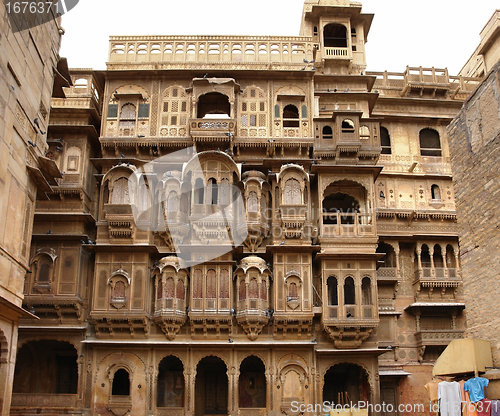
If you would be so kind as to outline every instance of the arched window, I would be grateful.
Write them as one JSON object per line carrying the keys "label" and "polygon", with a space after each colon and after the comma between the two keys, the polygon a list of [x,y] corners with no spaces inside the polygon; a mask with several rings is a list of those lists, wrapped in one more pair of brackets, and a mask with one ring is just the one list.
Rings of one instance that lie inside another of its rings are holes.
{"label": "arched window", "polygon": [[174,281],[172,277],[170,277],[166,279],[165,286],[165,298],[168,299],[173,299],[174,297]]}
{"label": "arched window", "polygon": [[170,191],[167,198],[167,212],[177,212],[179,208],[179,200],[178,195],[176,191]]}
{"label": "arched window", "polygon": [[117,280],[119,281],[116,281],[115,285],[112,291],[112,295],[111,296],[113,300],[120,299],[124,299],[126,298],[125,289],[125,282],[121,280]]}
{"label": "arched window", "polygon": [[437,244],[434,246],[433,257],[433,262],[435,267],[438,268],[443,268],[444,266],[443,257],[441,247],[441,246]]}
{"label": "arched window", "polygon": [[372,296],[371,283],[371,279],[368,277],[364,277],[362,280],[362,304],[365,305],[372,305]]}
{"label": "arched window", "polygon": [[291,282],[289,285],[289,289],[288,298],[289,300],[294,299],[298,299],[298,293],[297,286],[295,282]]}
{"label": "arched window", "polygon": [[435,130],[429,128],[425,128],[420,131],[419,135],[420,147],[420,152],[422,156],[442,156],[441,150],[441,146],[439,133]]}
{"label": "arched window", "polygon": [[295,105],[289,104],[284,107],[283,114],[283,127],[299,127],[299,113],[298,109]]}
{"label": "arched window", "polygon": [[333,139],[333,131],[331,127],[329,126],[324,126],[322,130],[322,135],[323,139],[328,140]]}
{"label": "arched window", "polygon": [[144,183],[140,185],[138,198],[137,203],[139,210],[143,212],[147,211],[150,208],[151,204],[151,195],[149,185],[150,184]]}
{"label": "arched window", "polygon": [[180,212],[185,213],[183,214],[188,214],[188,197],[187,193],[183,193],[181,194],[180,203]]}
{"label": "arched window", "polygon": [[376,250],[377,253],[385,253],[384,257],[378,261],[382,264],[381,265],[380,267],[387,268],[395,268],[396,266],[396,255],[393,247],[390,245],[383,242],[380,242]]}
{"label": "arched window", "polygon": [[50,281],[50,269],[52,264],[52,260],[47,256],[43,256],[39,259],[38,264],[38,276],[37,281],[41,283],[46,283]]}
{"label": "arched window", "polygon": [[216,179],[212,178],[210,178],[208,182],[207,195],[207,204],[213,205],[217,205],[218,203],[218,187]]}
{"label": "arched window", "polygon": [[254,278],[252,278],[249,283],[248,290],[248,298],[251,299],[258,299],[259,295],[258,290],[258,284],[256,279]]}
{"label": "arched window", "polygon": [[239,289],[239,300],[241,301],[246,299],[246,285],[245,280],[241,280],[240,282]]}
{"label": "arched window", "polygon": [[438,185],[435,184],[431,186],[431,194],[432,200],[441,200],[441,194],[440,189]]}
{"label": "arched window", "polygon": [[390,154],[392,153],[391,146],[391,141],[390,136],[388,130],[384,127],[380,127],[380,135],[381,145],[382,149],[381,154]]}
{"label": "arched window", "polygon": [[206,298],[209,299],[215,299],[216,297],[216,284],[217,286],[216,279],[216,274],[215,270],[212,269],[207,271],[207,278],[206,285],[207,283],[206,292]]}
{"label": "arched window", "polygon": [[353,121],[349,119],[344,119],[341,124],[341,129],[342,133],[354,133],[355,129],[355,126]]}
{"label": "arched window", "polygon": [[347,31],[346,27],[340,24],[336,24],[332,23],[325,26],[323,30],[324,34],[324,47],[331,47],[335,48],[338,47],[343,48],[347,47]]}
{"label": "arched window", "polygon": [[128,179],[123,177],[118,179],[114,181],[112,190],[111,199],[111,204],[130,204],[129,196],[129,192]]}
{"label": "arched window", "polygon": [[362,139],[366,140],[370,138],[370,131],[369,127],[365,125],[361,125],[359,128],[359,133],[360,139]]}
{"label": "arched window", "polygon": [[337,278],[333,276],[331,276],[327,279],[328,295],[328,305],[331,306],[338,306],[338,285]]}
{"label": "arched window", "polygon": [[301,192],[300,185],[299,181],[293,178],[291,178],[286,181],[285,185],[284,194],[284,201],[283,201],[285,205],[298,205],[302,204],[302,197]]}
{"label": "arched window", "polygon": [[218,92],[209,92],[199,97],[198,101],[197,118],[204,118],[208,114],[217,114],[229,116],[231,107],[228,96]]}
{"label": "arched window", "polygon": [[456,260],[453,247],[451,245],[447,245],[446,250],[446,263],[448,268],[456,268]]}
{"label": "arched window", "polygon": [[251,191],[248,196],[247,204],[248,208],[248,212],[258,212],[258,200],[257,193],[253,191]]}
{"label": "arched window", "polygon": [[421,248],[421,261],[422,267],[426,268],[430,268],[431,267],[431,263],[429,249],[427,245],[425,243]]}
{"label": "arched window", "polygon": [[130,384],[129,373],[124,369],[120,369],[115,372],[113,379],[112,388],[112,395],[117,396],[130,396]]}
{"label": "arched window", "polygon": [[120,120],[119,124],[120,128],[128,129],[132,129],[135,127],[136,121],[136,106],[131,103],[126,103],[128,104],[123,105],[120,112]]}
{"label": "arched window", "polygon": [[221,182],[220,189],[219,204],[223,206],[226,206],[230,204],[230,192],[231,188],[228,179],[222,179]]}
{"label": "arched window", "polygon": [[347,305],[355,305],[355,288],[354,279],[350,276],[345,279],[344,286],[344,304]]}
{"label": "arched window", "polygon": [[204,203],[204,186],[203,179],[199,178],[195,180],[194,199],[194,203],[196,204],[203,205]]}

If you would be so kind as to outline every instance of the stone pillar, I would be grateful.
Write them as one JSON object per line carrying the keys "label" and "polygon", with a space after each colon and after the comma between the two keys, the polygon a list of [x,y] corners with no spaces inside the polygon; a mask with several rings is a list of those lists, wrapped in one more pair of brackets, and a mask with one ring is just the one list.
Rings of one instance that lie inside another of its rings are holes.
{"label": "stone pillar", "polygon": [[435,247],[431,246],[429,248],[429,254],[431,265],[431,276],[434,277],[435,277],[436,273],[435,272],[435,268],[433,256],[434,252],[434,248]]}
{"label": "stone pillar", "polygon": [[423,276],[422,264],[421,257],[421,253],[422,251],[421,246],[417,246],[416,250],[417,256],[417,273],[419,278],[422,278]]}
{"label": "stone pillar", "polygon": [[400,277],[400,247],[398,242],[395,246],[393,246],[395,253],[396,269],[396,273],[397,277]]}
{"label": "stone pillar", "polygon": [[449,277],[447,264],[446,257],[446,247],[445,245],[444,250],[442,245],[440,245],[441,249],[441,253],[443,262],[444,273],[444,277],[447,278]]}

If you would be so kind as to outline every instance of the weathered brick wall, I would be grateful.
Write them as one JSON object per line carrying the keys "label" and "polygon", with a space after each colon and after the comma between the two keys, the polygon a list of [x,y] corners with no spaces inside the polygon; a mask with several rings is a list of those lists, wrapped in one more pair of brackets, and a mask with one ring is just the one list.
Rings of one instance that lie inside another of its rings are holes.
{"label": "weathered brick wall", "polygon": [[449,126],[451,160],[453,172],[461,251],[460,255],[466,300],[467,336],[489,340],[492,347],[494,365],[500,366],[500,203],[500,61],[492,70],[484,81],[463,105],[461,112]]}

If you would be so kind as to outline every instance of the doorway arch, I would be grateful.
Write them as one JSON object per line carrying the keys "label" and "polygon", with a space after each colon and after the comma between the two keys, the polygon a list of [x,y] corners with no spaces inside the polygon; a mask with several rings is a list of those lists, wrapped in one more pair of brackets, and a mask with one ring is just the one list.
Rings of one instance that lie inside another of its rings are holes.
{"label": "doorway arch", "polygon": [[208,356],[199,361],[196,371],[195,392],[195,416],[214,415],[228,415],[228,384],[227,367],[223,360],[218,357],[212,356]]}
{"label": "doorway arch", "polygon": [[341,363],[331,366],[324,375],[323,396],[323,402],[327,401],[331,403],[339,404],[343,406],[350,403],[369,402],[371,397],[369,378],[368,374],[364,368],[356,364],[350,363]]}

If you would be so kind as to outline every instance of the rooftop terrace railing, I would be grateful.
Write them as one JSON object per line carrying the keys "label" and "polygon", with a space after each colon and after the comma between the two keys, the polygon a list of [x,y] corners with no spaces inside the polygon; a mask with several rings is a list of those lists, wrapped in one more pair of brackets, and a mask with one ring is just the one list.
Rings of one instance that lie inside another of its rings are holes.
{"label": "rooftop terrace railing", "polygon": [[226,36],[194,36],[190,37],[182,36],[117,36],[110,38],[110,44],[108,64],[121,63],[205,63],[213,62],[244,63],[304,64],[304,60],[312,60],[313,43],[311,37],[274,37],[264,36],[260,37]]}

